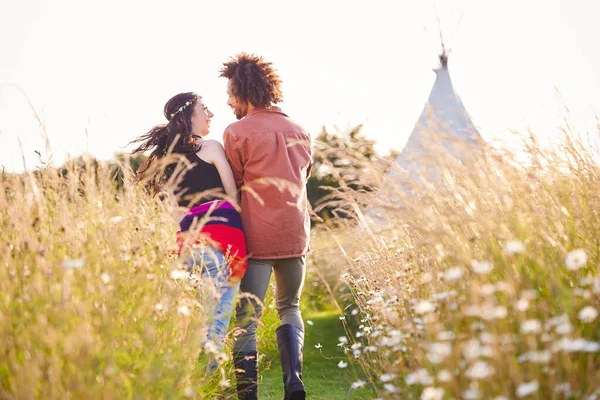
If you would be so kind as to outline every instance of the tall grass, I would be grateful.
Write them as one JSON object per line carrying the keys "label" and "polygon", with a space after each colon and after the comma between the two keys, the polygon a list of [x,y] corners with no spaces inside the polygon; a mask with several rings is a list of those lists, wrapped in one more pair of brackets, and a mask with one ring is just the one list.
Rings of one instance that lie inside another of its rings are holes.
{"label": "tall grass", "polygon": [[[229,361],[234,329],[230,332],[223,352],[207,356],[219,358],[221,369],[210,377],[205,367],[209,360],[200,344],[216,300],[210,284],[187,274],[181,263],[183,256],[172,255],[179,213],[171,196],[165,191],[154,196],[144,189],[144,182],[136,183],[127,157],[119,157],[120,168],[84,157],[68,163],[63,169],[45,166],[37,171],[21,174],[1,173],[0,181],[0,398],[108,398],[235,398],[233,365]],[[274,285],[265,298],[265,309],[258,330],[261,373],[278,365],[279,360],[275,330],[279,323],[275,306]],[[330,297],[321,293],[321,277],[311,261],[303,303],[305,309],[327,308]],[[185,165],[178,165],[168,185],[176,184]],[[274,181],[283,191],[286,185]],[[166,162],[157,166],[157,171],[166,166]]]}
{"label": "tall grass", "polygon": [[[599,244],[600,174],[598,149],[567,136],[563,144],[543,149],[531,136],[523,138],[524,150],[520,155],[488,147],[464,164],[442,156],[445,184],[426,182],[414,187],[411,196],[381,169],[384,163],[364,158],[358,150],[332,156],[322,148],[325,165],[341,184],[322,202],[340,216],[356,215],[356,225],[347,219],[333,219],[316,230],[303,302],[304,309],[330,308],[329,299],[336,296],[345,315],[349,339],[339,343],[367,378],[354,384],[351,392],[372,383],[381,398],[425,399],[600,398],[600,329],[598,313],[600,306]],[[47,167],[35,173],[0,175],[0,398],[232,398],[230,364],[210,379],[198,362],[200,342],[210,312],[200,295],[202,286],[178,272],[181,259],[169,255],[177,226],[169,202],[150,196],[132,181],[132,172],[124,167],[123,184],[115,185],[111,168],[88,160],[84,164],[70,163],[65,171]],[[277,353],[273,331],[278,323],[271,289],[265,302],[264,324],[259,330],[259,350],[268,357],[261,360],[261,370],[273,367]]]}
{"label": "tall grass", "polygon": [[172,272],[178,268],[179,259],[169,256],[177,226],[168,207],[144,193],[141,187],[133,183],[131,171],[126,171],[122,190],[116,189],[111,170],[102,164],[95,165],[89,161],[81,165],[70,163],[64,172],[48,167],[34,173],[15,175],[4,173],[0,176],[0,398],[116,398],[173,398],[200,393],[206,381],[205,372],[196,366],[206,313],[195,289]]}
{"label": "tall grass", "polygon": [[487,148],[465,164],[440,156],[446,178],[445,185],[426,181],[409,195],[389,177],[367,177],[372,182],[384,182],[376,196],[365,199],[363,194],[346,195],[346,200],[359,204],[371,203],[375,211],[357,215],[363,229],[335,231],[348,269],[344,276],[353,294],[353,300],[347,308],[347,318],[357,318],[348,344],[340,343],[371,378],[381,398],[428,399],[596,398],[600,398],[600,328],[598,316],[600,305],[600,277],[598,273],[600,225],[600,172],[597,148],[566,135],[562,144],[542,148],[531,135],[522,137],[524,151],[517,155],[504,150]]}

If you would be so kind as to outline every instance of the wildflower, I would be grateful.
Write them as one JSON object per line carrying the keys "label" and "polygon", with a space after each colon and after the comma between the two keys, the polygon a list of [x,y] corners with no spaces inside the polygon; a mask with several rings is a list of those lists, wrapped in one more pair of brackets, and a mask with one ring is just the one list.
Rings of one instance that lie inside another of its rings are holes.
{"label": "wildflower", "polygon": [[432,282],[434,278],[433,274],[430,272],[425,272],[421,277],[421,284],[427,284]]}
{"label": "wildflower", "polygon": [[348,342],[348,341],[347,337],[343,336],[342,336],[338,338],[338,342],[341,344],[347,344]]}
{"label": "wildflower", "polygon": [[444,279],[450,282],[456,281],[462,278],[464,274],[464,272],[462,268],[457,266],[455,267],[450,268],[444,272]]}
{"label": "wildflower", "polygon": [[164,305],[161,303],[157,303],[154,307],[155,310],[158,311],[162,311],[164,309]]}
{"label": "wildflower", "polygon": [[467,400],[476,400],[481,398],[481,392],[475,387],[471,387],[463,392],[463,398]]}
{"label": "wildflower", "polygon": [[323,346],[319,343],[318,342],[315,346],[316,349],[321,349],[322,347]]}
{"label": "wildflower", "polygon": [[347,367],[348,365],[347,363],[342,360],[342,361],[339,362],[337,366],[341,369],[343,369]]}
{"label": "wildflower", "polygon": [[398,336],[393,336],[395,337],[383,337],[381,340],[380,345],[386,347],[393,347],[398,345],[402,342],[402,338]]}
{"label": "wildflower", "polygon": [[517,393],[516,393],[518,397],[524,397],[532,394],[538,391],[539,387],[539,384],[537,380],[526,383],[521,384],[517,389]]}
{"label": "wildflower", "polygon": [[341,316],[340,315],[339,320],[343,320],[341,321],[345,320],[345,316]]}
{"label": "wildflower", "polygon": [[184,397],[189,398],[193,398],[195,394],[194,390],[190,387],[186,387],[183,393]]}
{"label": "wildflower", "polygon": [[439,301],[444,301],[449,298],[454,296],[458,293],[454,290],[449,290],[451,291],[446,291],[434,294],[433,297],[434,300]]}
{"label": "wildflower", "polygon": [[487,283],[489,284],[485,284],[480,288],[481,292],[484,296],[488,296],[493,295],[496,290],[496,286],[493,284],[491,284]]}
{"label": "wildflower", "polygon": [[558,384],[554,387],[554,391],[559,393],[563,393],[567,396],[570,397],[572,393],[571,392],[571,387],[569,382],[565,382],[565,383]]}
{"label": "wildflower", "polygon": [[365,381],[359,380],[360,381],[353,382],[351,386],[352,389],[358,389],[364,386],[366,383]]}
{"label": "wildflower", "polygon": [[482,311],[479,305],[469,305],[471,306],[467,306],[464,310],[464,314],[467,316],[474,317],[478,317],[480,316]]}
{"label": "wildflower", "polygon": [[376,293],[374,297],[367,301],[366,304],[370,305],[373,304],[378,303],[382,303],[383,301],[382,295],[380,293]]}
{"label": "wildflower", "polygon": [[473,261],[471,265],[474,272],[478,274],[486,274],[492,271],[493,267],[492,263],[488,261]]}
{"label": "wildflower", "polygon": [[589,341],[581,338],[577,339],[562,338],[555,346],[554,351],[561,350],[568,352],[598,352],[600,349],[600,344],[596,342]]}
{"label": "wildflower", "polygon": [[495,306],[491,311],[491,312],[484,314],[482,316],[485,320],[502,319],[506,317],[508,313],[506,307],[502,306]]}
{"label": "wildflower", "polygon": [[382,374],[380,378],[381,382],[385,383],[388,382],[389,382],[395,378],[397,376],[394,374]]}
{"label": "wildflower", "polygon": [[594,307],[590,306],[586,306],[578,313],[578,317],[581,321],[585,323],[589,323],[595,320],[598,316],[598,312]]}
{"label": "wildflower", "polygon": [[452,380],[452,375],[449,371],[445,370],[440,370],[437,376],[437,380],[441,382],[448,382]]}
{"label": "wildflower", "polygon": [[423,390],[423,391],[420,398],[422,400],[440,400],[442,399],[444,394],[444,390],[442,388],[428,387]]}
{"label": "wildflower", "polygon": [[600,389],[598,389],[591,394],[584,399],[586,400],[598,400],[598,399],[600,396]]}
{"label": "wildflower", "polygon": [[415,312],[420,315],[425,314],[431,312],[435,310],[435,305],[427,300],[420,300],[415,307]]}
{"label": "wildflower", "polygon": [[359,278],[355,280],[354,285],[355,283],[355,286],[363,282],[364,281],[366,281],[366,277],[363,276],[359,277]]}
{"label": "wildflower", "polygon": [[596,275],[593,280],[593,289],[594,293],[599,294],[600,294],[600,275]]}
{"label": "wildflower", "polygon": [[527,299],[521,298],[517,303],[516,308],[520,311],[524,312],[525,311],[529,308],[529,302]]}
{"label": "wildflower", "polygon": [[351,311],[351,315],[355,316],[356,315],[360,312],[359,311],[358,309],[354,309]]}
{"label": "wildflower", "polygon": [[525,250],[525,244],[522,242],[517,240],[513,240],[506,243],[504,247],[504,253],[510,256],[517,254],[523,253]]}
{"label": "wildflower", "polygon": [[569,322],[569,316],[566,314],[562,314],[562,315],[551,318],[548,322],[549,325],[551,326],[563,324]]}
{"label": "wildflower", "polygon": [[174,270],[170,272],[170,277],[175,280],[185,279],[189,277],[189,273],[187,271],[181,270]]}
{"label": "wildflower", "polygon": [[589,286],[594,284],[594,277],[593,277],[590,275],[587,276],[581,279],[579,284],[582,288],[583,287]]}
{"label": "wildflower", "polygon": [[556,326],[555,329],[556,333],[560,335],[566,335],[571,333],[572,331],[572,326],[570,322],[568,321],[564,323]]}
{"label": "wildflower", "polygon": [[572,327],[570,323],[569,318],[567,314],[563,314],[552,318],[547,322],[546,327],[548,329],[554,326],[554,328],[557,334],[564,335],[571,333]]}
{"label": "wildflower", "polygon": [[480,335],[481,342],[488,344],[491,344],[496,342],[496,336],[488,332],[482,332]]}
{"label": "wildflower", "polygon": [[543,364],[548,364],[551,358],[551,353],[548,351],[535,351],[533,352],[529,352],[522,355],[517,358],[518,362],[529,361],[534,363]]}
{"label": "wildflower", "polygon": [[104,373],[108,376],[112,376],[116,374],[117,373],[117,369],[113,364],[109,365],[105,368]]}
{"label": "wildflower", "polygon": [[541,331],[541,324],[539,320],[531,319],[530,320],[526,320],[521,326],[521,332],[524,333],[537,333]]}
{"label": "wildflower", "polygon": [[471,379],[485,379],[493,375],[495,372],[494,368],[484,361],[478,361],[470,367],[466,372],[466,376]]}
{"label": "wildflower", "polygon": [[412,373],[407,374],[405,380],[408,385],[419,384],[423,385],[427,385],[432,384],[433,380],[430,376],[428,371],[422,368]]}
{"label": "wildflower", "polygon": [[111,279],[110,275],[106,273],[102,273],[101,276],[101,280],[105,283],[103,284],[107,284],[109,283]]}
{"label": "wildflower", "polygon": [[587,264],[588,260],[587,255],[583,249],[577,249],[568,253],[565,259],[565,264],[568,270],[573,271],[578,270]]}
{"label": "wildflower", "polygon": [[219,386],[222,388],[227,388],[231,387],[231,383],[229,379],[224,378],[220,381]]}
{"label": "wildflower", "polygon": [[437,334],[437,339],[441,341],[445,341],[454,339],[455,336],[453,332],[449,331],[442,331]]}
{"label": "wildflower", "polygon": [[68,269],[77,269],[82,268],[85,264],[85,257],[81,257],[83,258],[74,259],[70,259],[65,261],[61,264],[61,267]]}
{"label": "wildflower", "polygon": [[441,342],[437,343],[433,343],[429,345],[427,356],[428,360],[433,364],[439,364],[450,355],[452,351],[452,347],[450,343],[446,342]]}
{"label": "wildflower", "polygon": [[178,313],[184,316],[188,316],[192,313],[191,312],[188,306],[184,305],[180,306],[179,306],[177,310]]}
{"label": "wildflower", "polygon": [[488,346],[482,346],[480,350],[481,356],[484,357],[492,358],[494,354],[492,348]]}
{"label": "wildflower", "polygon": [[471,330],[483,330],[487,327],[481,322],[475,322],[470,325]]}
{"label": "wildflower", "polygon": [[218,350],[215,344],[212,340],[209,340],[205,342],[203,346],[204,350],[207,354],[215,354],[219,351]]}
{"label": "wildflower", "polygon": [[397,388],[393,385],[388,383],[384,385],[385,390],[391,393],[395,393],[397,392]]}
{"label": "wildflower", "polygon": [[463,355],[468,359],[475,359],[479,357],[481,353],[481,347],[480,342],[476,339],[472,339],[468,341],[463,349]]}

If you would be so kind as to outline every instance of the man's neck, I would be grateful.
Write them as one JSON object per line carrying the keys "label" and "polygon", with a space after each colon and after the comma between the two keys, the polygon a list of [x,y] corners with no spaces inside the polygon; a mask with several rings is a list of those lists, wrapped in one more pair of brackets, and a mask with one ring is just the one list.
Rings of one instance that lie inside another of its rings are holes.
{"label": "man's neck", "polygon": [[253,104],[249,103],[248,104],[248,112],[251,112],[257,109],[268,109],[273,106],[270,104],[265,107],[255,107]]}

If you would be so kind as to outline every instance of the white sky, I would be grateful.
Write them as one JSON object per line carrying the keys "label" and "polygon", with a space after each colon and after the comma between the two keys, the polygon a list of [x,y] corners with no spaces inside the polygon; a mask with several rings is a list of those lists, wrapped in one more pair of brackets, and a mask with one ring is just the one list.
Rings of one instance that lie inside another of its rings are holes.
{"label": "white sky", "polygon": [[440,48],[436,12],[440,17],[445,39],[452,48],[449,66],[454,85],[477,126],[497,137],[507,128],[530,126],[542,135],[550,138],[564,115],[555,88],[559,90],[577,125],[591,130],[595,123],[594,111],[600,111],[600,56],[597,41],[600,36],[600,2],[592,0],[365,1],[340,0],[266,1],[152,1],[80,0],[0,0],[0,165],[10,170],[22,170],[20,138],[29,169],[38,165],[34,150],[45,151],[39,127],[17,86],[27,94],[45,120],[55,162],[61,164],[66,154],[75,156],[87,150],[102,159],[109,159],[132,139],[164,121],[162,106],[172,96],[183,91],[198,91],[214,114],[211,137],[221,141],[224,128],[236,119],[226,104],[226,80],[217,77],[219,68],[228,57],[240,51],[260,53],[275,64],[284,82],[284,111],[316,135],[323,124],[343,128],[365,122],[364,132],[378,141],[379,150],[401,149],[419,116],[434,81]]}

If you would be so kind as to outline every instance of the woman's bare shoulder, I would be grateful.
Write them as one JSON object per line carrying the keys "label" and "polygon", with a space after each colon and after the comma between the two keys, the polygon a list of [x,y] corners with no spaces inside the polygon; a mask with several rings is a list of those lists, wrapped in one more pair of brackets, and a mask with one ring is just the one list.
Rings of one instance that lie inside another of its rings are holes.
{"label": "woman's bare shoulder", "polygon": [[223,145],[218,141],[214,139],[206,139],[202,141],[202,146],[213,147],[218,147],[223,148]]}
{"label": "woman's bare shoulder", "polygon": [[224,149],[222,144],[218,141],[213,139],[211,139],[203,141],[202,145],[202,149],[205,149],[211,153],[220,154],[224,153]]}
{"label": "woman's bare shoulder", "polygon": [[202,141],[202,146],[200,150],[197,154],[199,157],[208,162],[214,162],[216,158],[220,157],[224,154],[224,150],[222,144],[216,140],[210,139]]}

